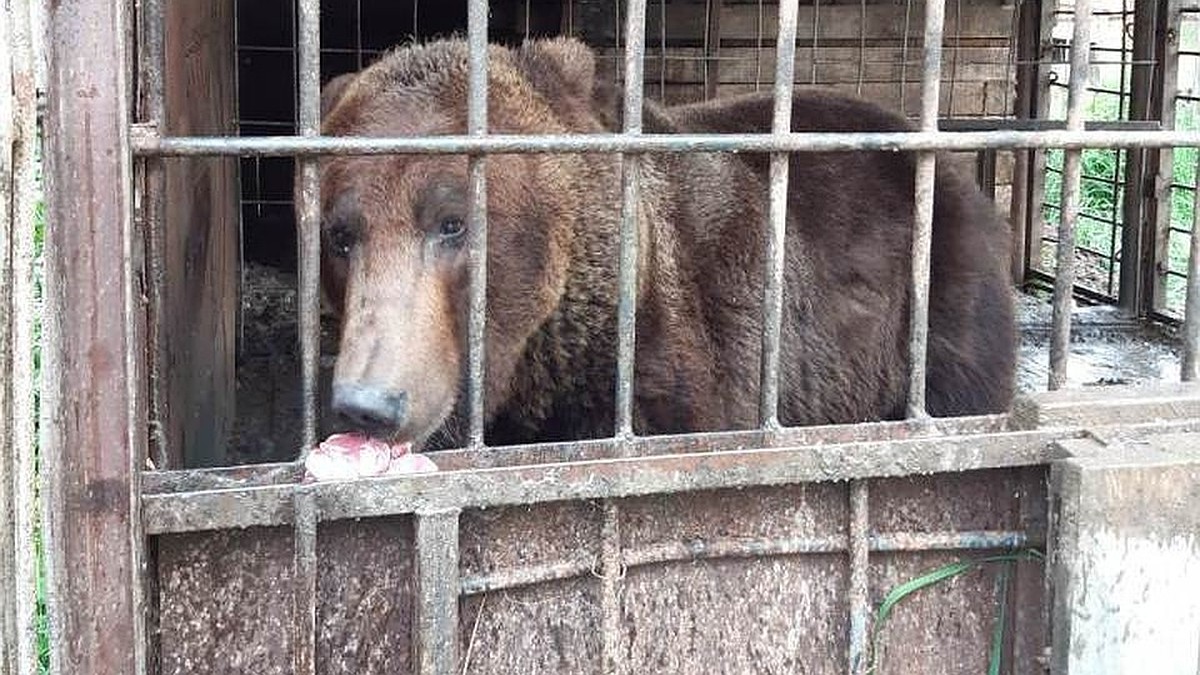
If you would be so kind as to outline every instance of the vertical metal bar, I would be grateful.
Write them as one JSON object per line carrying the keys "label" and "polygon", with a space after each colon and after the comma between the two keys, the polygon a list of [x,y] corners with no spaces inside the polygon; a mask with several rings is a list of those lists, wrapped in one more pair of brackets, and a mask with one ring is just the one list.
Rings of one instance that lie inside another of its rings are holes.
{"label": "vertical metal bar", "polygon": [[868,591],[869,551],[869,497],[868,484],[864,479],[849,482],[849,545],[850,549],[848,671],[849,675],[858,675],[867,669],[867,633],[869,616]]}
{"label": "vertical metal bar", "polygon": [[[146,243],[147,267],[147,295],[150,306],[148,327],[149,345],[148,364],[152,449],[155,468],[162,470],[183,466],[171,466],[169,440],[166,430],[169,385],[165,380],[167,353],[166,337],[164,333],[166,272],[165,255],[166,164],[162,157],[143,159],[144,178],[141,200],[141,226]],[[141,0],[138,27],[140,34],[138,57],[139,102],[141,121],[157,125],[160,133],[166,133],[164,72],[165,68],[163,6],[161,0]],[[176,457],[182,459],[183,448],[177,448]]]}
{"label": "vertical metal bar", "polygon": [[[469,440],[471,447],[478,448],[484,446],[484,400],[487,260],[487,202],[486,155],[473,155],[468,158],[469,184],[469,220],[471,224],[469,244],[470,282],[468,338],[469,348],[469,383],[470,423]],[[468,33],[469,53],[467,131],[470,136],[483,136],[487,134],[488,66],[487,18],[488,6],[487,0],[470,0],[468,6]]]}
{"label": "vertical metal bar", "polygon": [[7,375],[0,377],[0,594],[7,599],[0,610],[0,673],[7,675],[35,675],[37,671],[37,637],[34,630],[37,580],[36,567],[37,490],[33,352],[33,326],[37,311],[34,293],[34,254],[36,183],[36,90],[31,3],[9,3],[0,20],[4,66],[0,68],[0,178],[0,371]]}
{"label": "vertical metal bar", "polygon": [[763,34],[764,30],[764,5],[763,0],[757,0],[756,7],[755,60],[755,92],[759,91],[762,79]]}
{"label": "vertical metal bar", "polygon": [[859,27],[858,64],[856,82],[856,95],[861,95],[863,86],[865,79],[866,57],[866,46],[867,0],[859,0]]}
{"label": "vertical metal bar", "polygon": [[[621,153],[622,209],[620,239],[618,326],[618,364],[616,402],[616,433],[618,437],[629,438],[633,437],[633,385],[635,358],[635,332],[638,272],[640,177],[640,156]],[[643,68],[646,0],[627,0],[625,32],[623,133],[628,134],[640,134],[642,130],[643,84]]]}
{"label": "vertical metal bar", "polygon": [[44,33],[48,64],[45,128],[46,205],[40,460],[44,477],[47,605],[50,622],[51,672],[79,675],[141,672],[140,652],[145,627],[139,617],[137,537],[139,494],[133,468],[146,458],[145,411],[137,391],[141,342],[135,252],[132,221],[132,171],[129,141],[131,57],[129,3],[104,0],[84,0],[50,8]]}
{"label": "vertical metal bar", "polygon": [[660,101],[666,104],[666,88],[667,50],[667,34],[666,29],[667,19],[666,4],[667,0],[659,0],[659,33],[660,43],[659,47],[660,61],[659,77]]}
{"label": "vertical metal bar", "polygon": [[624,653],[621,649],[621,585],[624,574],[621,543],[619,506],[612,500],[604,500],[601,533],[601,594],[602,672],[608,675],[625,672]]}
{"label": "vertical metal bar", "polygon": [[317,537],[319,516],[314,493],[310,487],[298,486],[293,496],[294,514],[293,617],[293,672],[299,675],[316,675],[315,655],[317,600]]}
{"label": "vertical metal bar", "polygon": [[[909,384],[907,412],[910,418],[927,417],[925,388],[928,330],[930,269],[936,153],[923,151],[917,155],[915,175],[915,193],[910,294]],[[945,7],[943,0],[925,0],[925,20],[923,38],[922,94],[920,116],[921,131],[936,132],[938,128],[943,29]]]}
{"label": "vertical metal bar", "polygon": [[705,99],[711,99],[716,98],[720,84],[721,17],[723,8],[723,0],[707,0],[706,6],[707,10],[706,14],[704,68],[705,90]]}
{"label": "vertical metal bar", "polygon": [[11,403],[14,389],[12,337],[15,323],[14,270],[16,266],[13,255],[17,233],[12,205],[15,195],[13,152],[15,143],[13,82],[14,76],[10,31],[11,11],[7,5],[0,17],[0,52],[0,372],[9,375],[0,379],[0,596],[10,600],[0,603],[0,675],[15,675],[18,661],[18,615],[16,600],[20,593],[16,575],[17,555],[15,489],[19,476],[15,470],[17,449],[13,442],[14,428],[20,416],[31,416],[33,411],[18,411]]}
{"label": "vertical metal bar", "polygon": [[[1114,179],[1113,211],[1115,217],[1122,187],[1124,192],[1121,235],[1121,269],[1116,280],[1118,304],[1126,315],[1135,316],[1152,309],[1156,275],[1155,244],[1157,204],[1153,197],[1157,170],[1161,156],[1172,154],[1170,150],[1133,148],[1123,151],[1116,151],[1118,159],[1125,152],[1125,173],[1123,187]],[[1155,96],[1159,80],[1164,74],[1156,60],[1159,43],[1168,14],[1160,13],[1165,2],[1131,2],[1124,0],[1122,21],[1132,14],[1133,36],[1122,30],[1121,83],[1129,82],[1130,101],[1128,120],[1156,120],[1167,121],[1156,108],[1171,100],[1170,96]],[[1108,294],[1112,295],[1117,233],[1114,226],[1110,243],[1114,258],[1110,261]],[[1121,95],[1119,102],[1123,113],[1125,97]],[[1170,200],[1162,205],[1168,212]]]}
{"label": "vertical metal bar", "polygon": [[[298,160],[301,174],[301,190],[299,208],[299,282],[300,314],[299,321],[303,399],[303,441],[305,449],[316,445],[319,414],[318,386],[320,348],[320,190],[317,157],[303,157]],[[298,43],[299,131],[301,136],[310,137],[320,135],[320,33],[319,0],[298,0]]]}
{"label": "vertical metal bar", "polygon": [[[810,71],[809,83],[813,85],[817,84],[818,72],[817,68],[819,43],[820,7],[820,0],[813,0],[813,10],[811,40]],[[777,36],[777,50],[780,43]]]}
{"label": "vertical metal bar", "polygon": [[[1153,191],[1148,203],[1156,205],[1147,225],[1146,247],[1151,251],[1145,270],[1147,277],[1142,280],[1146,285],[1144,306],[1158,312],[1167,309],[1166,283],[1168,276],[1160,271],[1168,269],[1170,261],[1169,247],[1172,211],[1167,205],[1171,204],[1175,151],[1169,147],[1157,151],[1157,164],[1148,172],[1151,179],[1147,188]],[[1174,129],[1176,124],[1180,51],[1184,12],[1180,11],[1181,0],[1164,0],[1159,22],[1160,34],[1168,39],[1156,39],[1155,55],[1157,70],[1152,116],[1160,121],[1163,129]]]}
{"label": "vertical metal bar", "polygon": [[959,59],[961,48],[961,24],[962,4],[961,0],[955,0],[954,29],[954,46],[951,55],[951,70],[947,106],[947,115],[952,117],[955,113],[954,102],[955,89],[957,82]]}
{"label": "vertical metal bar", "polygon": [[[1190,250],[1187,269],[1183,351],[1181,377],[1182,381],[1194,381],[1200,378],[1200,208],[1193,208],[1192,228],[1190,235]],[[1196,190],[1193,194],[1194,206],[1200,206],[1200,161],[1198,161],[1195,179]]]}
{"label": "vertical metal bar", "polygon": [[901,48],[901,58],[899,84],[899,110],[901,115],[906,115],[907,70],[909,50],[909,37],[911,25],[911,20],[912,8],[914,0],[905,0],[905,10],[902,43]]}
{"label": "vertical metal bar", "polygon": [[459,533],[459,510],[419,512],[415,515],[416,569],[416,600],[413,643],[416,650],[416,675],[458,675]]}
{"label": "vertical metal bar", "polygon": [[355,0],[355,44],[356,66],[358,70],[362,69],[364,64],[363,53],[362,28],[363,21],[362,18],[362,0]]}
{"label": "vertical metal bar", "polygon": [[[768,223],[766,228],[762,344],[759,417],[761,426],[775,430],[780,426],[778,417],[780,342],[782,316],[789,158],[787,153],[776,152],[770,155],[770,185]],[[777,135],[789,133],[791,127],[798,4],[798,0],[784,0],[779,3],[772,134]]]}
{"label": "vertical metal bar", "polygon": [[[1049,390],[1059,389],[1066,384],[1070,334],[1071,310],[1075,280],[1075,232],[1079,209],[1081,172],[1081,151],[1077,149],[1065,149],[1060,220],[1057,235],[1057,258],[1054,284],[1050,359]],[[1090,58],[1090,32],[1091,0],[1075,0],[1066,127],[1068,131],[1078,131],[1084,128],[1084,110]]]}
{"label": "vertical metal bar", "polygon": [[531,0],[525,0],[524,5],[524,37],[527,41],[530,37],[531,19]]}

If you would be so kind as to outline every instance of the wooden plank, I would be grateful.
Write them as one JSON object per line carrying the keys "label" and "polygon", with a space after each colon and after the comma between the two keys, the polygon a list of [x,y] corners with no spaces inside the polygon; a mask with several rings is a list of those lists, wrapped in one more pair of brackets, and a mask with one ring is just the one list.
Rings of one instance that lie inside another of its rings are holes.
{"label": "wooden plank", "polygon": [[[816,8],[819,40],[858,39],[864,28],[867,36],[900,38],[904,35],[904,4],[869,4],[864,22],[859,3],[830,5],[823,3]],[[962,2],[961,21],[957,12],[959,3],[948,1],[946,9],[947,37],[1007,36],[1009,24],[1006,18],[1014,9],[996,2]],[[754,4],[724,4],[720,18],[722,39],[727,42],[749,42],[761,38],[772,43],[777,34],[777,4],[764,5],[761,35],[758,6]],[[696,43],[701,41],[707,27],[704,4],[667,3],[666,8],[665,36],[668,42],[686,41]],[[814,6],[799,6],[798,23],[805,42],[810,41],[814,15]],[[909,23],[909,36],[916,37],[922,33],[923,13],[921,6],[913,6]],[[647,36],[661,37],[664,29],[658,10],[647,14]]]}
{"label": "wooden plank", "polygon": [[[165,272],[163,312],[158,328],[163,331],[162,378],[156,396],[171,467],[222,465],[235,413],[235,366],[238,295],[239,241],[236,158],[179,158],[166,160],[166,191],[163,262]],[[165,49],[166,132],[173,135],[222,135],[235,133],[235,65],[233,4],[224,0],[204,0],[197,2],[166,2]]]}
{"label": "wooden plank", "polygon": [[134,275],[140,271],[132,236],[131,171],[128,137],[129,107],[129,20],[127,3],[104,0],[75,0],[50,6],[46,28],[48,68],[45,126],[46,207],[45,272],[41,460],[44,464],[48,607],[50,616],[52,672],[82,675],[142,672],[143,630],[139,615],[133,533],[137,522],[135,468],[146,455],[144,403],[135,385],[140,374],[139,343],[140,288]]}
{"label": "wooden plank", "polygon": [[[704,83],[705,61],[702,50],[687,48],[670,48],[665,59],[656,54],[649,55],[643,60],[647,82],[657,82],[661,76],[669,83]],[[902,48],[893,46],[868,46],[864,51],[865,81],[900,82],[903,64],[906,81],[920,80],[919,46],[910,49],[907,64],[902,59]],[[775,65],[773,51],[761,53],[761,78],[758,66],[759,56],[753,48],[724,48],[721,53],[720,84],[754,83],[758,77],[761,84],[769,84]],[[1006,62],[1007,48],[963,48],[959,57],[958,71],[953,79],[960,82],[973,81],[1003,81],[1012,79],[1012,69]],[[858,82],[859,49],[829,47],[817,49],[817,83],[838,82]],[[809,84],[813,49],[798,47],[795,65],[797,83]],[[600,50],[601,72],[614,73],[621,55],[618,50]],[[952,79],[947,67],[942,79],[947,82]]]}

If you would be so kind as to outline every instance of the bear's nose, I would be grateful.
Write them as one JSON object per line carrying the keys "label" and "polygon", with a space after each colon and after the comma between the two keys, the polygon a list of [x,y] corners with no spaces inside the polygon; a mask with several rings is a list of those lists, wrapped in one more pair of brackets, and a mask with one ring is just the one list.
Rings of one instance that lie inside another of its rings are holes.
{"label": "bear's nose", "polygon": [[365,431],[393,431],[405,425],[407,415],[407,393],[402,391],[390,391],[374,387],[355,384],[335,384],[332,399],[334,411]]}

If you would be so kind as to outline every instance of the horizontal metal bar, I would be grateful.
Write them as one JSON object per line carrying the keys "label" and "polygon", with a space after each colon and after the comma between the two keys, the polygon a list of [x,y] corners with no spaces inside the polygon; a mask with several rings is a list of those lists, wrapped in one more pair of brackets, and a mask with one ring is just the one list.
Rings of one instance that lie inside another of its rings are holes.
{"label": "horizontal metal bar", "polygon": [[661,134],[498,135],[482,137],[454,136],[390,138],[345,137],[157,137],[142,134],[136,138],[134,150],[138,156],[237,155],[252,156],[416,154],[484,154],[670,152],[832,152],[863,150],[900,151],[1053,148],[1131,148],[1200,147],[1200,131],[1161,130],[1157,131],[998,131],[972,132],[794,132],[786,134]]}
{"label": "horizontal metal bar", "polygon": [[[621,556],[621,567],[626,570],[656,564],[694,561],[845,553],[848,549],[847,537],[842,535],[820,537],[695,539],[659,542],[623,549]],[[936,551],[1005,550],[1044,545],[1043,540],[1031,538],[1026,532],[984,530],[955,532],[898,532],[871,534],[867,536],[867,549],[872,552],[913,552]],[[585,555],[568,559],[535,565],[529,565],[475,575],[464,575],[461,584],[461,594],[467,596],[531,586],[549,582],[582,577],[597,573],[600,565],[599,555]]]}
{"label": "horizontal metal bar", "polygon": [[[615,459],[372,478],[322,483],[312,486],[323,519],[330,520],[411,513],[421,509],[485,508],[576,499],[597,499],[663,493],[930,473],[1045,464],[1049,442],[1082,436],[1082,429],[1058,429],[876,442],[729,451]],[[144,495],[147,532],[153,534],[291,523],[293,484]]]}
{"label": "horizontal metal bar", "polygon": [[[1033,131],[1066,130],[1066,120],[1034,119],[983,118],[941,118],[938,123],[939,130],[956,132],[1001,130],[1018,131]],[[1089,131],[1152,131],[1162,129],[1162,123],[1152,120],[1145,121],[1135,120],[1131,121],[1090,121],[1085,124],[1085,129]]]}
{"label": "horizontal metal bar", "polygon": [[[761,449],[849,443],[893,441],[916,438],[992,433],[1010,430],[1008,415],[996,414],[953,418],[934,418],[851,424],[787,427],[768,433],[760,429],[673,435],[645,436],[622,442],[607,438],[568,442],[488,447],[481,450],[457,449],[436,452],[436,462],[442,471],[457,471],[609,459],[619,457],[642,457],[757,448]],[[305,469],[297,462],[149,472],[144,473],[145,494],[245,488],[294,483],[302,478]]]}

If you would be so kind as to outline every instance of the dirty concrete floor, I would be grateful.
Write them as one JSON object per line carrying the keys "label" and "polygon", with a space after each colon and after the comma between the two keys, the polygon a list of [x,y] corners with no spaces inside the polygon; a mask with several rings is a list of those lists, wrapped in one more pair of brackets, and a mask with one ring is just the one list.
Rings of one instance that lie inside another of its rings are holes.
{"label": "dirty concrete floor", "polygon": [[[250,263],[245,272],[241,343],[238,357],[237,388],[238,413],[230,447],[230,464],[294,460],[300,441],[301,414],[300,375],[297,341],[295,275],[275,268]],[[1113,307],[1078,307],[1068,370],[1070,387],[1136,383],[1158,380],[1179,380],[1179,347],[1173,332],[1162,327],[1135,323],[1121,318]],[[1021,334],[1017,384],[1021,392],[1040,391],[1047,388],[1051,310],[1048,297],[1018,294],[1018,317]],[[336,342],[336,327],[329,321],[323,321],[321,383],[323,401],[327,400]]]}

